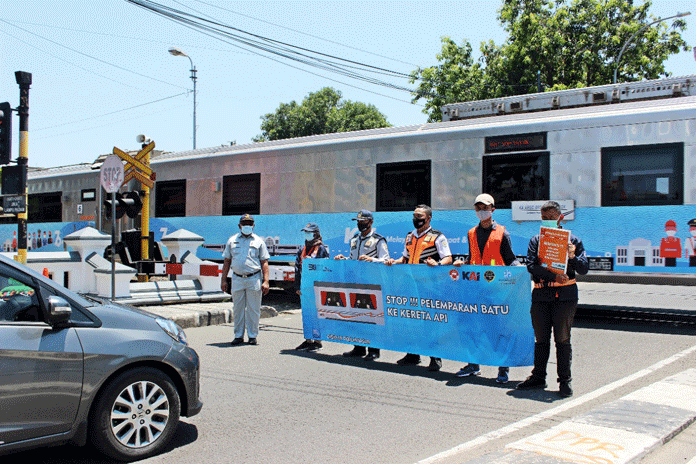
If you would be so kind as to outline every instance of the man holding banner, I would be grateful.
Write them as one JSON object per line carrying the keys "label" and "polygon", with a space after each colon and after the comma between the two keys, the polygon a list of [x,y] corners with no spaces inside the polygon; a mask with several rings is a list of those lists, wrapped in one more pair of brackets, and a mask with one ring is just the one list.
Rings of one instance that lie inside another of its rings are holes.
{"label": "man holding banner", "polygon": [[[353,218],[357,223],[358,232],[351,238],[350,245],[350,254],[348,258],[339,253],[334,259],[339,260],[343,260],[347,259],[374,262],[384,262],[389,256],[386,239],[372,230],[373,221],[373,214],[369,211],[364,209],[359,211],[356,218]],[[367,348],[367,354],[365,347],[361,345],[354,345],[353,349],[342,354],[346,357],[365,357],[365,360],[374,360],[380,358],[380,349],[371,347]]]}
{"label": "man holding banner", "polygon": [[[571,366],[572,352],[570,340],[570,334],[578,301],[578,290],[575,278],[576,274],[585,275],[590,267],[581,240],[568,232],[568,240],[562,251],[567,247],[567,259],[563,259],[565,266],[565,272],[552,265],[548,267],[541,263],[547,258],[539,251],[544,247],[538,234],[530,240],[527,255],[527,268],[534,282],[534,288],[532,292],[531,318],[535,336],[534,357],[534,366],[531,376],[516,386],[517,390],[541,389],[546,388],[546,368],[550,352],[550,341],[552,328],[556,347],[559,393],[561,397],[570,397],[573,393],[571,385]],[[560,228],[561,208],[556,201],[547,201],[541,208],[542,230],[546,227],[552,229]]]}
{"label": "man holding banner", "polygon": [[[495,209],[494,199],[491,195],[483,193],[477,196],[474,202],[475,211],[480,223],[468,231],[469,257],[467,261],[457,260],[452,264],[457,267],[463,264],[473,265],[500,266],[520,265],[512,249],[510,234],[505,227],[495,222],[492,218],[492,214]],[[468,363],[455,376],[462,377],[480,375],[480,364]],[[509,367],[499,367],[496,382],[501,383],[508,382]]]}
{"label": "man holding banner", "polygon": [[[405,246],[402,257],[396,260],[389,258],[385,260],[385,264],[389,266],[396,264],[426,264],[430,266],[447,265],[452,263],[452,256],[447,239],[442,233],[431,228],[430,224],[432,217],[432,209],[426,205],[419,205],[414,209],[413,218],[414,230],[408,233],[405,240]],[[407,353],[404,357],[396,362],[400,365],[417,365],[421,363],[420,354]],[[430,357],[429,371],[439,371],[442,366],[441,358]]]}

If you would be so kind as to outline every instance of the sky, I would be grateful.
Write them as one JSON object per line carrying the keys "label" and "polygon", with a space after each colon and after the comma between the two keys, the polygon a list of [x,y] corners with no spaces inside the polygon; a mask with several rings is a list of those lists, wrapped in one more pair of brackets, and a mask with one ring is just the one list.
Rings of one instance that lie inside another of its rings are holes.
{"label": "sky", "polygon": [[[277,57],[272,60],[226,42],[160,16],[124,0],[1,0],[0,5],[0,101],[9,101],[13,108],[19,105],[19,89],[15,80],[14,71],[30,72],[33,80],[29,96],[29,166],[52,167],[91,162],[117,147],[126,151],[141,148],[135,137],[142,133],[156,143],[156,149],[175,153],[193,148],[193,96],[190,76],[191,62],[197,68],[196,148],[249,143],[261,132],[262,115],[274,112],[281,103],[300,102],[310,93],[327,86],[340,90],[344,99],[374,104],[394,127],[426,123],[422,104],[412,104],[409,92],[360,81]],[[417,68],[436,65],[442,37],[447,35],[460,44],[466,39],[472,44],[477,59],[481,41],[503,43],[507,36],[497,20],[498,0],[341,2],[190,0],[156,0],[159,3],[251,33],[326,54],[406,74]],[[696,8],[691,0],[654,0],[650,13],[658,19]],[[692,52],[681,52],[667,60],[666,69],[675,76],[696,75],[696,61]],[[696,45],[696,10],[691,14],[683,37],[690,46]],[[13,160],[18,156],[18,117],[13,118]],[[397,86],[415,88],[404,78],[384,78]],[[169,47],[178,47],[192,59],[168,54]]]}

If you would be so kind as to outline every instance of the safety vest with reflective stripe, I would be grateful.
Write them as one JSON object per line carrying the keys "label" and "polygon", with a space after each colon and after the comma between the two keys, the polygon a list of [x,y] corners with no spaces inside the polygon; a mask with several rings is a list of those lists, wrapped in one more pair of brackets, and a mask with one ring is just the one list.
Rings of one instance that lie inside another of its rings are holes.
{"label": "safety vest with reflective stripe", "polygon": [[430,256],[438,262],[442,259],[441,258],[436,246],[436,241],[439,236],[442,235],[438,230],[430,229],[429,231],[417,239],[411,231],[406,238],[406,245],[405,245],[408,255],[408,264],[424,263]]}
{"label": "safety vest with reflective stripe", "polygon": [[505,227],[499,224],[492,231],[484,247],[482,258],[481,256],[476,235],[476,230],[477,226],[469,230],[468,235],[470,254],[470,260],[469,264],[474,265],[505,265],[504,261],[500,252],[501,245],[504,235]]}

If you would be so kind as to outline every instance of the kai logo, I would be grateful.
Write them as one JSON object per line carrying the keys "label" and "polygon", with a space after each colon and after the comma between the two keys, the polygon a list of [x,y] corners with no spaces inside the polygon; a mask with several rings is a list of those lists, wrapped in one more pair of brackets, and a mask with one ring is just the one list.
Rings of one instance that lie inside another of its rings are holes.
{"label": "kai logo", "polygon": [[512,275],[511,271],[507,270],[505,270],[504,273],[504,278],[507,279],[508,279],[512,277]]}
{"label": "kai logo", "polygon": [[491,270],[487,270],[486,272],[485,270],[484,276],[485,280],[490,283],[491,282],[495,279],[495,273]]}
{"label": "kai logo", "polygon": [[462,274],[462,280],[467,281],[465,280],[472,281],[479,281],[480,279],[480,273],[478,272],[467,272],[463,271]]}
{"label": "kai logo", "polygon": [[459,274],[457,270],[453,269],[449,271],[449,274],[452,280],[453,281],[457,281],[459,278]]}

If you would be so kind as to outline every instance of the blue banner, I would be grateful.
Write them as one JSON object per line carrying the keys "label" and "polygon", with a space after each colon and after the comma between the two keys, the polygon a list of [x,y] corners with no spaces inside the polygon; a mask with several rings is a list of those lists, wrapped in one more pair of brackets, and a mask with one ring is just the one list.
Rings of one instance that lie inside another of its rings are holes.
{"label": "blue banner", "polygon": [[479,266],[462,266],[392,265],[347,260],[317,259],[304,259],[301,294],[304,338],[366,346],[494,366],[527,366],[533,364],[534,335],[530,317],[531,295],[530,277],[525,267]]}

